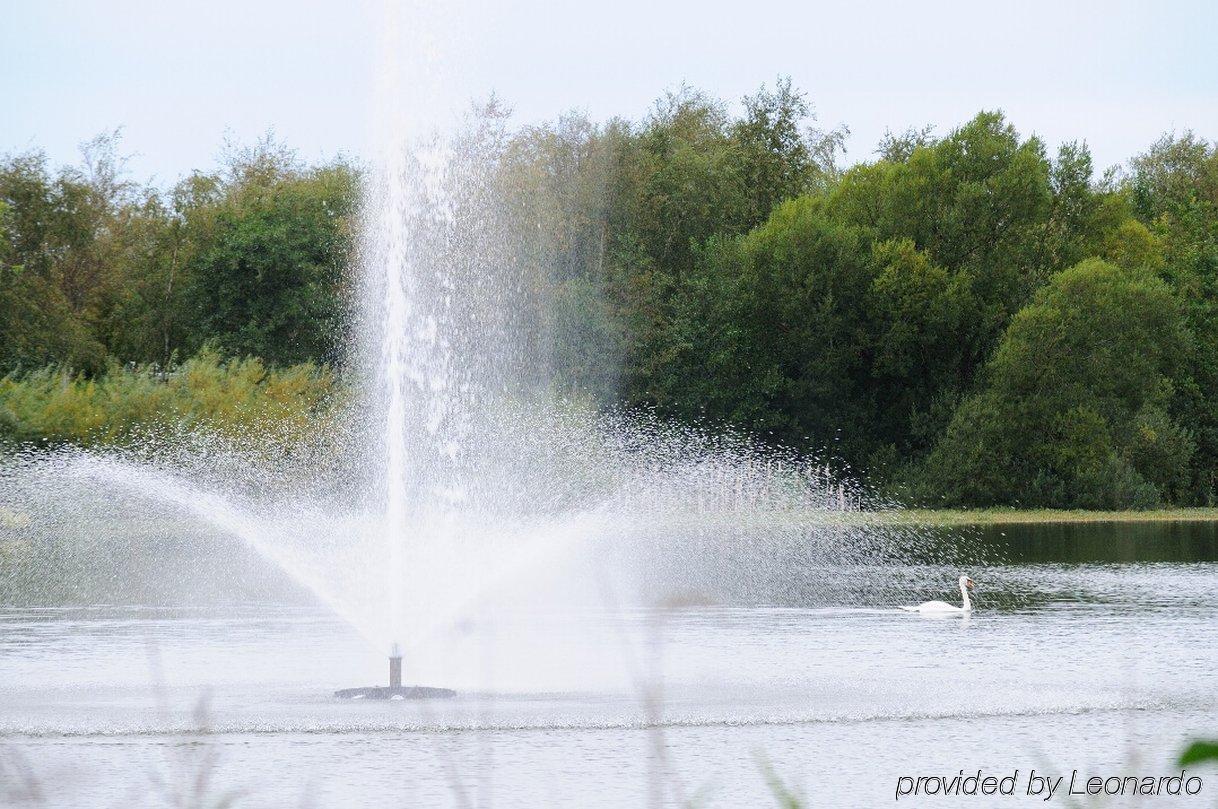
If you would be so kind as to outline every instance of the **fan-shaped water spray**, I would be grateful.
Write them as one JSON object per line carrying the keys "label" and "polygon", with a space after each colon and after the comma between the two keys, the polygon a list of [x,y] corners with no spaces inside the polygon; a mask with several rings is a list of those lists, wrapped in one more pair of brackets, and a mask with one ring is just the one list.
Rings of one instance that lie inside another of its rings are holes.
{"label": "fan-shaped water spray", "polygon": [[[381,651],[401,641],[408,662],[439,635],[491,619],[504,610],[539,609],[550,613],[682,602],[745,604],[832,604],[858,599],[880,601],[896,581],[874,581],[867,570],[926,550],[916,532],[870,523],[859,509],[859,491],[837,483],[823,468],[762,450],[745,439],[722,434],[712,437],[645,419],[628,419],[502,399],[481,416],[475,451],[447,454],[442,483],[412,468],[413,489],[375,492],[385,460],[366,457],[360,430],[315,446],[293,445],[292,453],[247,451],[200,435],[158,445],[137,460],[124,453],[38,452],[8,466],[0,484],[8,508],[18,556],[28,555],[25,593],[9,593],[6,601],[36,601],[40,586],[73,580],[83,601],[163,601],[204,587],[221,591],[233,576],[231,538],[236,538],[359,629]],[[143,575],[170,581],[166,590],[147,597],[138,589],[140,564],[151,566]],[[176,554],[191,557],[190,565],[170,574],[164,560]],[[367,412],[348,413],[343,417],[359,422]]]}

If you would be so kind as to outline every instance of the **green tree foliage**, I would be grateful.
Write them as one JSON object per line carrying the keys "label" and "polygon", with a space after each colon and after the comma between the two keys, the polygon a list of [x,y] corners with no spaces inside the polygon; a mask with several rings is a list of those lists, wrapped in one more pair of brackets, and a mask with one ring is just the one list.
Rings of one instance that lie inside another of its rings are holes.
{"label": "green tree foliage", "polygon": [[67,361],[81,368],[98,369],[104,359],[104,349],[92,331],[104,296],[117,280],[107,260],[115,248],[112,230],[104,228],[104,211],[111,202],[118,202],[116,189],[108,186],[110,172],[105,169],[96,189],[80,169],[66,169],[53,176],[43,155],[27,153],[0,164],[0,224],[5,232],[0,242],[0,361],[4,368],[33,367],[56,361]]}
{"label": "green tree foliage", "polygon": [[1187,132],[1178,137],[1164,136],[1142,155],[1133,160],[1127,186],[1137,215],[1149,231],[1125,242],[1121,249],[1146,254],[1142,262],[1157,269],[1181,298],[1196,339],[1177,381],[1172,413],[1181,423],[1189,425],[1198,446],[1191,472],[1189,502],[1213,503],[1218,495],[1218,373],[1218,147]]}
{"label": "green tree foliage", "polygon": [[[872,412],[867,389],[870,339],[867,291],[873,276],[872,260],[862,229],[833,221],[824,215],[824,200],[805,196],[781,205],[765,225],[738,239],[722,239],[709,245],[694,277],[685,285],[680,311],[668,333],[673,357],[652,379],[659,403],[683,415],[744,424],[786,443],[832,446],[842,437],[848,442],[862,440],[864,432],[857,430]],[[851,446],[834,447],[840,454],[851,454]]]}
{"label": "green tree foliage", "polygon": [[873,465],[883,464],[890,469],[899,465],[902,457],[919,454],[936,439],[971,376],[976,349],[971,341],[960,339],[976,332],[975,316],[978,306],[971,273],[938,265],[908,237],[874,243],[875,274],[869,292],[869,304],[875,323],[871,386],[877,395],[871,431],[880,445],[871,449]]}
{"label": "green tree foliage", "polygon": [[764,84],[755,94],[744,99],[745,115],[731,126],[730,133],[737,156],[741,180],[749,200],[744,216],[751,223],[761,223],[780,202],[809,192],[828,188],[838,175],[835,159],[838,152],[843,150],[848,130],[843,127],[827,132],[808,128],[807,123],[812,115],[812,108],[804,95],[794,89],[789,78],[780,78],[772,92]]}
{"label": "green tree foliage", "polygon": [[[665,95],[642,120],[597,123],[571,113],[549,124],[509,129],[507,110],[495,98],[472,118],[469,142],[476,199],[494,198],[497,212],[468,237],[511,270],[512,310],[501,315],[519,334],[534,384],[608,405],[655,408],[674,417],[743,426],[784,444],[822,452],[896,492],[951,504],[1100,505],[1213,503],[1218,488],[1218,147],[1190,133],[1165,136],[1121,172],[1096,177],[1085,143],[1065,143],[1052,155],[1037,137],[1023,137],[1000,112],[984,112],[940,137],[929,127],[886,135],[871,161],[842,166],[846,129],[819,130],[809,100],[783,78],[732,105],[686,87]],[[217,171],[194,173],[169,189],[143,187],[127,178],[114,132],[86,144],[80,165],[55,169],[37,152],[0,159],[0,374],[9,374],[0,392],[10,439],[112,440],[147,419],[197,419],[186,402],[208,389],[239,397],[248,386],[173,387],[185,357],[218,375],[277,374],[284,367],[314,368],[341,360],[359,171],[345,161],[307,166],[274,140],[230,151]],[[162,408],[143,394],[113,394],[139,403],[133,416],[94,397],[114,376],[113,389],[175,389],[179,404]],[[112,434],[86,416],[96,410],[119,425]],[[256,374],[237,358],[259,358]]]}
{"label": "green tree foliage", "polygon": [[214,342],[231,355],[257,355],[273,363],[332,359],[337,326],[345,321],[341,281],[349,253],[357,184],[354,168],[342,163],[308,168],[298,165],[290,152],[270,142],[231,155],[222,174],[189,176],[166,197],[156,189],[139,187],[125,178],[116,132],[86,144],[83,164],[52,173],[42,153],[23,154],[0,161],[0,338],[0,372],[60,363],[94,374],[110,362],[165,362]]}
{"label": "green tree foliage", "polygon": [[964,402],[926,464],[926,478],[949,504],[1033,503],[1058,507],[1113,508],[1153,505],[1181,494],[1194,444],[1187,432],[1167,415],[1177,363],[1190,338],[1181,308],[1167,285],[1148,272],[1123,269],[1091,258],[1059,274],[1013,319],[986,371],[984,387]]}
{"label": "green tree foliage", "polygon": [[934,263],[965,277],[975,299],[970,332],[956,336],[969,348],[961,372],[967,377],[984,359],[1009,319],[1054,269],[1045,255],[1043,235],[1055,201],[1050,181],[1051,165],[1038,138],[1021,141],[1013,127],[999,113],[984,113],[940,141],[914,148],[903,162],[882,161],[850,170],[832,196],[834,215],[871,230],[877,240],[908,239]]}
{"label": "green tree foliage", "polygon": [[519,229],[511,239],[518,263],[527,270],[527,287],[534,295],[530,311],[523,315],[539,337],[534,354],[552,359],[552,378],[567,394],[580,392],[606,403],[615,397],[625,337],[608,295],[610,232],[609,183],[624,139],[629,137],[624,123],[616,120],[601,128],[579,114],[567,114],[551,126],[525,127],[507,142],[501,162],[499,193],[509,208],[506,219]]}
{"label": "green tree foliage", "polygon": [[722,104],[686,88],[665,96],[637,131],[622,139],[611,189],[612,210],[609,216],[610,272],[608,293],[622,315],[625,330],[623,396],[630,403],[663,404],[664,393],[656,384],[675,353],[669,334],[702,245],[713,237],[742,234],[763,222],[783,199],[830,186],[836,176],[835,159],[842,146],[845,130],[823,132],[811,128],[811,106],[787,81],[779,80],[773,92],[764,87],[744,100],[745,116],[733,122]]}
{"label": "green tree foliage", "polygon": [[351,169],[343,163],[302,170],[289,153],[265,144],[234,162],[227,182],[220,184],[215,199],[184,210],[186,226],[200,235],[185,268],[187,277],[183,303],[189,327],[183,339],[184,350],[192,353],[212,341],[227,355],[258,356],[274,364],[294,364],[314,359],[332,362],[342,345],[342,335],[349,317],[343,302],[342,280],[351,250],[351,219],[357,197]]}
{"label": "green tree foliage", "polygon": [[[1129,218],[1128,206],[1113,189],[1092,187],[1090,158],[1084,147],[1069,144],[1051,161],[1036,138],[1022,140],[999,113],[984,113],[938,141],[923,130],[894,139],[882,150],[891,158],[852,168],[838,181],[781,206],[768,221],[730,247],[721,234],[690,271],[675,280],[671,295],[680,305],[664,314],[653,363],[644,370],[653,401],[678,413],[746,424],[787,443],[830,448],[844,463],[877,476],[892,475],[922,459],[937,440],[1013,317],[1053,272],[1109,245],[1113,251],[1138,251],[1138,233],[1117,234]],[[709,376],[700,370],[708,357],[718,364]],[[844,249],[821,249],[836,239],[844,239]]]}
{"label": "green tree foliage", "polygon": [[552,335],[552,351],[560,378],[609,402],[620,397],[631,404],[656,404],[664,395],[653,381],[674,353],[667,334],[703,245],[715,236],[742,234],[763,222],[774,206],[787,198],[829,187],[837,176],[836,160],[846,130],[813,130],[811,105],[784,79],[771,90],[764,86],[743,101],[744,115],[734,119],[722,102],[685,87],[663,97],[638,125],[617,119],[597,127],[578,115],[566,115],[551,125],[524,128],[510,139],[502,160],[504,190],[520,232],[515,238],[538,271],[550,274],[534,278],[535,287],[549,291],[539,316]]}

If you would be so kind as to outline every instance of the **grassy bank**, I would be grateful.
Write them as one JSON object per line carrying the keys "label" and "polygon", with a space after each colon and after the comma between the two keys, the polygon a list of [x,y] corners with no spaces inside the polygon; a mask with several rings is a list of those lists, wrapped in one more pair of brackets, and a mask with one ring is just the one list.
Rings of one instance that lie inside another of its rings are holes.
{"label": "grassy bank", "polygon": [[1218,507],[1189,507],[1140,510],[1118,510],[1110,511],[998,508],[970,510],[954,509],[912,509],[900,511],[880,512],[870,515],[878,522],[900,524],[953,526],[958,525],[987,525],[1048,523],[1179,521],[1183,522],[1218,521]]}

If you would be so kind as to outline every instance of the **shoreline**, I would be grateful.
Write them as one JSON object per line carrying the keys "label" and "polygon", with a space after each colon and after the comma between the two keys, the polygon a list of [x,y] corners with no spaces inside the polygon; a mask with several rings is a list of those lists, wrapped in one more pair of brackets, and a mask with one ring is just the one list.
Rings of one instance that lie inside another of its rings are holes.
{"label": "shoreline", "polygon": [[872,512],[876,523],[937,526],[990,525],[1077,523],[1189,522],[1218,522],[1218,507],[1188,507],[1140,510],[1025,509],[1011,508],[959,509],[913,509]]}

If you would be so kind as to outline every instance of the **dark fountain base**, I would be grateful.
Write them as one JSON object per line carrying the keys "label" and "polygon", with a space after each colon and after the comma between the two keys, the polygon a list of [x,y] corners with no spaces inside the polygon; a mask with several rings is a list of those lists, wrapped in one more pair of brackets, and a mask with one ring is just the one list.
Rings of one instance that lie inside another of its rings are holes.
{"label": "dark fountain base", "polygon": [[444,688],[421,686],[402,686],[402,660],[395,644],[394,653],[389,659],[389,686],[372,686],[342,689],[335,692],[335,697],[347,699],[402,700],[433,699],[450,698],[456,696],[456,691]]}

